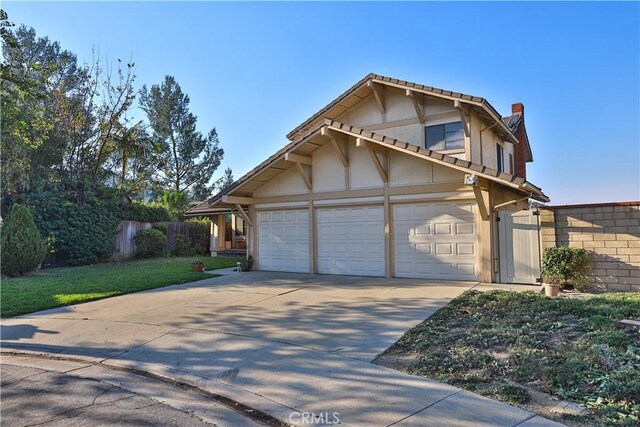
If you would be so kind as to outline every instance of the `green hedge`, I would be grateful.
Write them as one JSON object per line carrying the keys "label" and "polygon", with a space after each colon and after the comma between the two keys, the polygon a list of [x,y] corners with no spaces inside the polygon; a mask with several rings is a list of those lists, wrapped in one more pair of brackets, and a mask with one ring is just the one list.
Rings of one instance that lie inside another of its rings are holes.
{"label": "green hedge", "polygon": [[35,221],[43,238],[53,237],[55,243],[52,249],[58,253],[62,259],[64,264],[73,266],[96,263],[109,257],[113,251],[113,240],[116,234],[119,221],[118,210],[109,200],[101,201],[97,200],[86,204],[79,204],[69,200],[69,196],[62,193],[55,194],[43,194],[30,199]]}
{"label": "green hedge", "polygon": [[113,251],[113,244],[117,231],[117,225],[122,220],[128,220],[144,222],[156,222],[170,220],[170,215],[166,209],[156,206],[149,206],[139,203],[130,203],[123,201],[112,195],[105,195],[99,199],[92,199],[79,203],[75,201],[72,194],[59,191],[42,193],[29,196],[28,202],[34,214],[34,219],[42,237],[56,242],[52,249],[56,252],[58,263],[71,266],[97,263],[110,257]]}
{"label": "green hedge", "polygon": [[122,208],[120,218],[123,220],[127,220],[143,222],[153,222],[172,221],[171,216],[166,208],[159,206],[151,206],[135,202],[133,203],[126,203]]}
{"label": "green hedge", "polygon": [[588,282],[587,277],[589,270],[589,262],[588,253],[585,249],[565,246],[547,248],[544,253],[541,272],[544,282],[549,283],[554,283],[562,285],[569,284],[573,285],[577,290],[584,290]]}

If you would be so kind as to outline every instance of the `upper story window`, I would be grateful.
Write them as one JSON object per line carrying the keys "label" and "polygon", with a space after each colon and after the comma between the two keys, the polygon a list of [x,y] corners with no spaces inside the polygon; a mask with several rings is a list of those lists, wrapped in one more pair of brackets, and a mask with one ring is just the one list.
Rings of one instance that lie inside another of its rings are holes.
{"label": "upper story window", "polygon": [[509,172],[512,174],[514,174],[514,159],[513,154],[509,154]]}
{"label": "upper story window", "polygon": [[462,123],[461,121],[431,126],[426,126],[426,148],[438,151],[443,150],[464,149],[464,132]]}
{"label": "upper story window", "polygon": [[498,172],[504,172],[504,150],[503,148],[500,144],[496,144],[497,150],[497,158],[496,156],[497,162],[497,168]]}

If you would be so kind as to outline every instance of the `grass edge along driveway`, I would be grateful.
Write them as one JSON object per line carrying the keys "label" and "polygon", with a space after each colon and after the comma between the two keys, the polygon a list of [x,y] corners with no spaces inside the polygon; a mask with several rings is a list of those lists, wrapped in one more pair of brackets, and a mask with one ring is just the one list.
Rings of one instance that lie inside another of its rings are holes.
{"label": "grass edge along driveway", "polygon": [[562,417],[558,420],[571,425],[599,426],[603,425],[636,426],[640,417],[640,329],[620,326],[619,321],[626,318],[640,319],[640,293],[612,293],[552,299],[533,292],[512,292],[499,290],[485,292],[467,291],[419,325],[406,332],[400,340],[377,359],[375,363],[407,371],[412,374],[430,377],[499,400],[507,402],[547,417],[557,418],[548,410],[561,398],[586,406],[590,412],[578,417]]}
{"label": "grass edge along driveway", "polygon": [[[211,274],[192,272],[191,267],[192,257],[171,257],[115,263],[109,263],[76,267],[49,268],[16,278],[3,278],[0,287],[1,317],[11,317],[57,307],[65,306],[171,285],[178,284],[215,277]],[[230,267],[235,265],[237,259],[201,257],[207,270]]]}

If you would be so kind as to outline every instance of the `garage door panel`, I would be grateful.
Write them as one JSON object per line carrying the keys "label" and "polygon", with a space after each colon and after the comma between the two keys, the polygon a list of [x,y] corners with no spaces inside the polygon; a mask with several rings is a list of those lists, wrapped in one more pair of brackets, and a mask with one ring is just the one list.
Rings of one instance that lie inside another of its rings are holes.
{"label": "garage door panel", "polygon": [[371,276],[384,276],[385,272],[384,227],[384,212],[382,206],[368,207],[319,208],[317,212],[317,224],[318,272],[325,274],[364,275]]}
{"label": "garage door panel", "polygon": [[394,205],[394,235],[395,267],[396,277],[406,277],[460,280],[477,280],[477,251],[475,215],[475,207],[473,203],[463,202],[443,202],[441,203],[430,203],[399,205]]}
{"label": "garage door panel", "polygon": [[308,210],[286,210],[284,211],[267,211],[258,213],[258,245],[259,269],[268,271],[309,272],[309,215]]}

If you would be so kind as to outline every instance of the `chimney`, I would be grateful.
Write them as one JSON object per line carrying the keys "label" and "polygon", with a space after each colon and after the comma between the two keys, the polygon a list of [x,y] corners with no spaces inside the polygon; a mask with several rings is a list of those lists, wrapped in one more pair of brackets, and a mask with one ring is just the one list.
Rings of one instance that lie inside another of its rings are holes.
{"label": "chimney", "polygon": [[524,105],[521,103],[516,103],[512,104],[512,114],[514,114],[519,113],[524,114]]}
{"label": "chimney", "polygon": [[524,105],[521,103],[514,103],[512,106],[512,114],[520,114],[521,118],[517,128],[515,129],[514,134],[520,143],[514,145],[514,168],[513,172],[515,175],[526,179],[526,169],[525,148],[526,140],[524,122]]}

